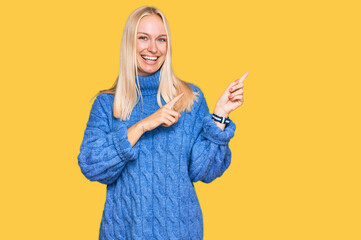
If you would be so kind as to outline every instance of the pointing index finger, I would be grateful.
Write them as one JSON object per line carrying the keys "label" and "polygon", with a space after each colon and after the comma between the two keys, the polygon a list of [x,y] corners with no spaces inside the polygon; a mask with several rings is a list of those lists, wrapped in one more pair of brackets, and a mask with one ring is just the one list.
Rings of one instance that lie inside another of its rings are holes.
{"label": "pointing index finger", "polygon": [[172,109],[172,108],[177,101],[184,95],[184,92],[182,92],[177,96],[175,97],[165,105],[166,108],[171,109]]}
{"label": "pointing index finger", "polygon": [[249,72],[246,72],[239,80],[238,82],[244,83],[243,82],[247,76],[248,76]]}

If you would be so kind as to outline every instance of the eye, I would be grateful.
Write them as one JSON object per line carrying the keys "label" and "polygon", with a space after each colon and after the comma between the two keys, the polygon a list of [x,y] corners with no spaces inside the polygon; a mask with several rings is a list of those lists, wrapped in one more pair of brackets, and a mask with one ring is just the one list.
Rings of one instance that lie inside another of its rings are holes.
{"label": "eye", "polygon": [[166,38],[162,38],[158,39],[158,40],[162,42],[166,42]]}
{"label": "eye", "polygon": [[140,36],[139,39],[143,40],[147,40],[147,37],[145,36]]}

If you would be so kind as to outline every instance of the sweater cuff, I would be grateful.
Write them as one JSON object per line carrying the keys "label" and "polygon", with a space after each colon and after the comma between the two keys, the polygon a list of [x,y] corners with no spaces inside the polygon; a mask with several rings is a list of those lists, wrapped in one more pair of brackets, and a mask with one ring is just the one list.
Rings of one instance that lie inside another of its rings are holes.
{"label": "sweater cuff", "polygon": [[225,126],[224,131],[219,127],[216,124],[212,119],[212,114],[207,114],[203,119],[203,136],[209,140],[217,144],[222,145],[227,145],[232,137],[234,136],[235,131],[236,127],[233,121],[232,120]]}
{"label": "sweater cuff", "polygon": [[132,146],[128,139],[127,132],[127,127],[125,124],[121,124],[119,128],[115,131],[113,133],[113,141],[116,149],[121,159],[122,160],[127,162],[128,161],[135,160],[136,158],[135,151]]}

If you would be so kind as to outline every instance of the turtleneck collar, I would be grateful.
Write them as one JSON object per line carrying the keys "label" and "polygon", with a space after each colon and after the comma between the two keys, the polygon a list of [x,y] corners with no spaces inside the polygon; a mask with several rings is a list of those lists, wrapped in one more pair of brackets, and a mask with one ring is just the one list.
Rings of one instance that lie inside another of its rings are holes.
{"label": "turtleneck collar", "polygon": [[143,96],[146,95],[153,95],[157,94],[160,82],[160,68],[159,70],[151,75],[147,76],[142,76],[138,75],[139,82],[139,86],[136,79],[135,77],[135,80],[137,85],[140,89]]}

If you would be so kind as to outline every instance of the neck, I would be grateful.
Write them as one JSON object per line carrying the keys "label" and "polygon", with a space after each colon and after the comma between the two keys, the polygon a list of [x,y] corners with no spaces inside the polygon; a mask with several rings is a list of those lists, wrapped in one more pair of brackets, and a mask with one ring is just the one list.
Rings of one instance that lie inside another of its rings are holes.
{"label": "neck", "polygon": [[135,79],[137,85],[140,89],[143,96],[146,95],[153,95],[157,94],[160,82],[160,68],[159,70],[152,74],[147,76],[142,76],[138,75],[139,83],[138,85],[137,80],[136,76]]}

